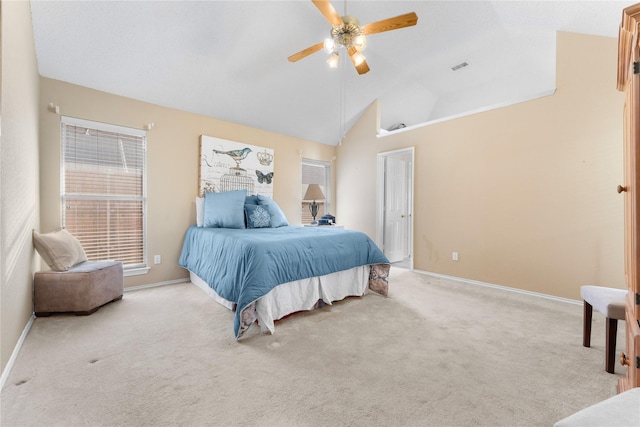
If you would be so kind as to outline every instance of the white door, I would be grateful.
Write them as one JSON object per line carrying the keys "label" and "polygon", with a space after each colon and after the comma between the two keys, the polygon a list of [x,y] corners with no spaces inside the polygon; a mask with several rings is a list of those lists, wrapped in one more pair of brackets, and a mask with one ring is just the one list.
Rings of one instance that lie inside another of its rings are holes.
{"label": "white door", "polygon": [[387,156],[386,161],[384,185],[384,253],[392,263],[404,260],[409,256],[409,238],[408,234],[409,214],[409,207],[408,203],[409,197],[408,179],[409,175],[409,162],[401,157]]}

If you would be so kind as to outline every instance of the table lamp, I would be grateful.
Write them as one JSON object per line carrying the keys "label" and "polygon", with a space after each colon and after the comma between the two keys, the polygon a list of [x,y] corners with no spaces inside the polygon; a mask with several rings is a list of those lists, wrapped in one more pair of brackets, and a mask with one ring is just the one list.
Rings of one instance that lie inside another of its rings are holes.
{"label": "table lamp", "polygon": [[315,201],[319,199],[324,199],[324,195],[319,185],[317,184],[309,184],[303,200],[313,200],[309,207],[313,220],[311,224],[313,225],[317,225],[316,217],[318,212],[318,205]]}

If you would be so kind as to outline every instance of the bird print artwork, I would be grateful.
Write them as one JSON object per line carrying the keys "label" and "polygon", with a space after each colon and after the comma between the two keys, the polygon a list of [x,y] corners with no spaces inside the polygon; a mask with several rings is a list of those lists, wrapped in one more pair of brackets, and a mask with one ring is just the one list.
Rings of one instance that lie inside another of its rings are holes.
{"label": "bird print artwork", "polygon": [[252,152],[251,148],[245,147],[246,148],[236,150],[224,151],[213,149],[213,153],[217,154],[226,155],[230,156],[236,163],[236,165],[239,169],[240,162],[246,158],[248,154]]}
{"label": "bird print artwork", "polygon": [[272,198],[273,194],[274,162],[275,150],[271,148],[258,146],[245,142],[232,141],[210,136],[201,135],[200,144],[199,189],[200,193],[213,186],[216,192],[226,192],[246,189],[248,195],[259,195]]}
{"label": "bird print artwork", "polygon": [[260,170],[256,170],[256,173],[259,184],[260,183],[266,182],[267,184],[271,184],[274,173],[275,172],[264,173]]}

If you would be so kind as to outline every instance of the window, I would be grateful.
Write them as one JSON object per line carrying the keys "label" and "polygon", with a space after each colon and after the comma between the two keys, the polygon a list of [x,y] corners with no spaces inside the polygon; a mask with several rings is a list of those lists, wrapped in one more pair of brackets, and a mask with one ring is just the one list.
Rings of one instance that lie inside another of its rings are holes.
{"label": "window", "polygon": [[317,184],[325,198],[315,200],[318,205],[318,212],[316,216],[316,220],[320,219],[323,215],[330,212],[330,163],[312,160],[302,159],[302,179],[301,192],[302,202],[301,219],[303,224],[308,224],[312,222],[312,215],[310,210],[310,206],[314,200],[305,200],[305,196],[310,184]]}
{"label": "window", "polygon": [[146,220],[146,131],[63,117],[62,121],[61,190],[62,225],[79,240],[91,261],[106,260],[115,260],[123,262],[126,275],[147,273],[145,236]]}

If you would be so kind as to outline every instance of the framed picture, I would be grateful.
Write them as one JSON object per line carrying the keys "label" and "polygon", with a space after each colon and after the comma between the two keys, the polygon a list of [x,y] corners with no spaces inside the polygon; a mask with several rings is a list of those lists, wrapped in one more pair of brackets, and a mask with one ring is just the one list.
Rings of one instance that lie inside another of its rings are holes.
{"label": "framed picture", "polygon": [[246,189],[248,195],[261,195],[272,198],[273,196],[274,162],[274,150],[266,148],[204,135],[200,136],[199,196],[209,192],[222,192]]}

